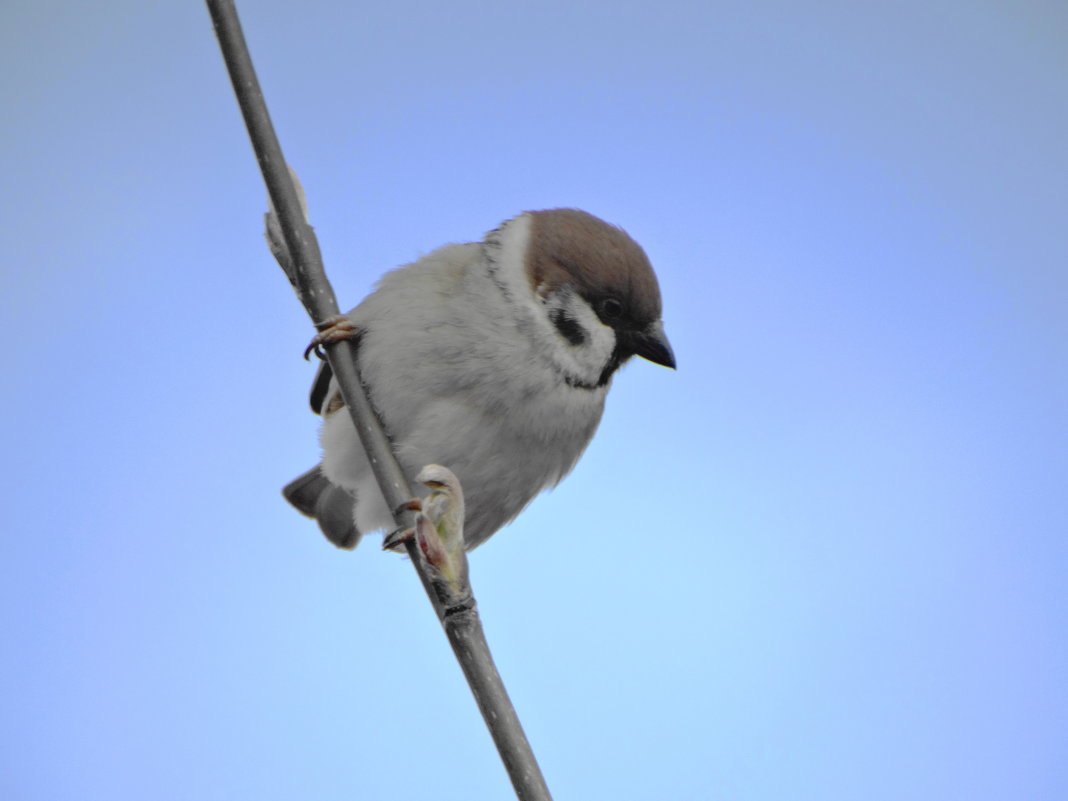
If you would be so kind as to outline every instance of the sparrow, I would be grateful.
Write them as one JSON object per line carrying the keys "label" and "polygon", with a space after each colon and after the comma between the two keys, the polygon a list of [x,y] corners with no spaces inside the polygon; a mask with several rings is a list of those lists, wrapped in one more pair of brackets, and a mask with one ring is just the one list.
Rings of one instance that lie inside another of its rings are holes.
{"label": "sparrow", "polygon": [[[471,551],[514,518],[541,490],[554,486],[573,468],[597,429],[613,376],[633,355],[673,369],[677,363],[661,322],[662,302],[656,275],[645,252],[625,231],[582,210],[563,208],[522,213],[489,232],[481,242],[445,245],[416,261],[384,274],[370,295],[316,338],[311,347],[340,338],[353,339],[359,373],[409,482],[429,463],[449,467],[465,490],[464,544]],[[393,527],[392,512],[379,489],[329,365],[324,360],[312,386],[311,407],[321,417],[322,462],[287,485],[282,494],[302,514],[316,519],[325,536],[338,547],[353,548],[364,533]]]}

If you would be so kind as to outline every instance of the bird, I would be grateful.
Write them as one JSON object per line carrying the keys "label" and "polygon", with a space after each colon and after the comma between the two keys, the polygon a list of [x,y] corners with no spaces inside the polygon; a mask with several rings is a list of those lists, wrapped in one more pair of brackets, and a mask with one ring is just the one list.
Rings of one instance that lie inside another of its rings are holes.
{"label": "bird", "polygon": [[[308,349],[339,339],[352,339],[358,371],[409,482],[429,463],[450,468],[465,490],[464,544],[471,551],[516,517],[541,490],[555,486],[575,466],[597,429],[613,376],[633,355],[674,370],[677,362],[663,326],[661,293],[655,272],[643,248],[621,228],[577,208],[557,208],[519,213],[487,233],[481,242],[449,244],[385,274],[361,304],[330,322]],[[393,527],[392,511],[381,493],[328,363],[323,361],[312,386],[311,409],[321,416],[321,462],[285,486],[282,495],[301,513],[316,520],[328,540],[340,548],[353,549],[364,534]]]}

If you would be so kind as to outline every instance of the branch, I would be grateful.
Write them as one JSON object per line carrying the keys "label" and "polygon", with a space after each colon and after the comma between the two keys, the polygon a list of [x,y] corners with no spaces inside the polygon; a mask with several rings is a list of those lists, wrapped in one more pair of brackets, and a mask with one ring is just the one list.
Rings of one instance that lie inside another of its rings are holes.
{"label": "branch", "polygon": [[[327,278],[315,234],[306,220],[300,196],[288,171],[250,57],[233,0],[206,0],[221,48],[277,220],[282,242],[275,244],[274,251],[317,329],[339,313],[336,297]],[[473,594],[460,601],[437,592],[413,537],[406,542],[407,551],[443,627],[505,766],[520,801],[551,801],[550,793],[489,651]],[[326,355],[385,499],[392,509],[398,509],[413,496],[360,380],[351,344],[343,341],[326,345]],[[411,521],[394,519],[398,528]]]}

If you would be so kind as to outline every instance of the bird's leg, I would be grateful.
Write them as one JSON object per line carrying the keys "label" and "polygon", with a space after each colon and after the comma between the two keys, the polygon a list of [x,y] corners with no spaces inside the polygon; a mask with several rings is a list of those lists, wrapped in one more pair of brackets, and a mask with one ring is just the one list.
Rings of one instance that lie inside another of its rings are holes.
{"label": "bird's leg", "polygon": [[306,348],[303,356],[307,360],[313,351],[320,359],[325,359],[325,355],[322,349],[323,345],[336,343],[341,341],[357,339],[363,331],[347,315],[338,314],[316,324],[318,332]]}

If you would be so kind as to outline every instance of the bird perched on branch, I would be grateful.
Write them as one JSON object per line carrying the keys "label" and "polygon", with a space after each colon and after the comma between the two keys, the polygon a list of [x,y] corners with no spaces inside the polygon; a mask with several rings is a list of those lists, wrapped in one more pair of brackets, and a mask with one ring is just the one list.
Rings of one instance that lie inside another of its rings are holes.
{"label": "bird perched on branch", "polygon": [[[613,374],[633,355],[674,369],[676,361],[661,322],[661,297],[656,277],[644,250],[622,230],[578,209],[557,209],[523,213],[499,226],[478,243],[447,245],[382,277],[373,293],[352,311],[333,320],[308,349],[339,339],[354,339],[359,372],[409,480],[426,464],[447,465],[462,483],[466,500],[465,543],[471,550],[511,520],[543,489],[555,485],[572,469],[597,428]],[[284,497],[301,512],[316,519],[327,538],[340,547],[353,548],[363,533],[393,527],[391,512],[380,491],[328,364],[324,361],[312,387],[311,406],[322,417],[322,462],[283,488]]]}

